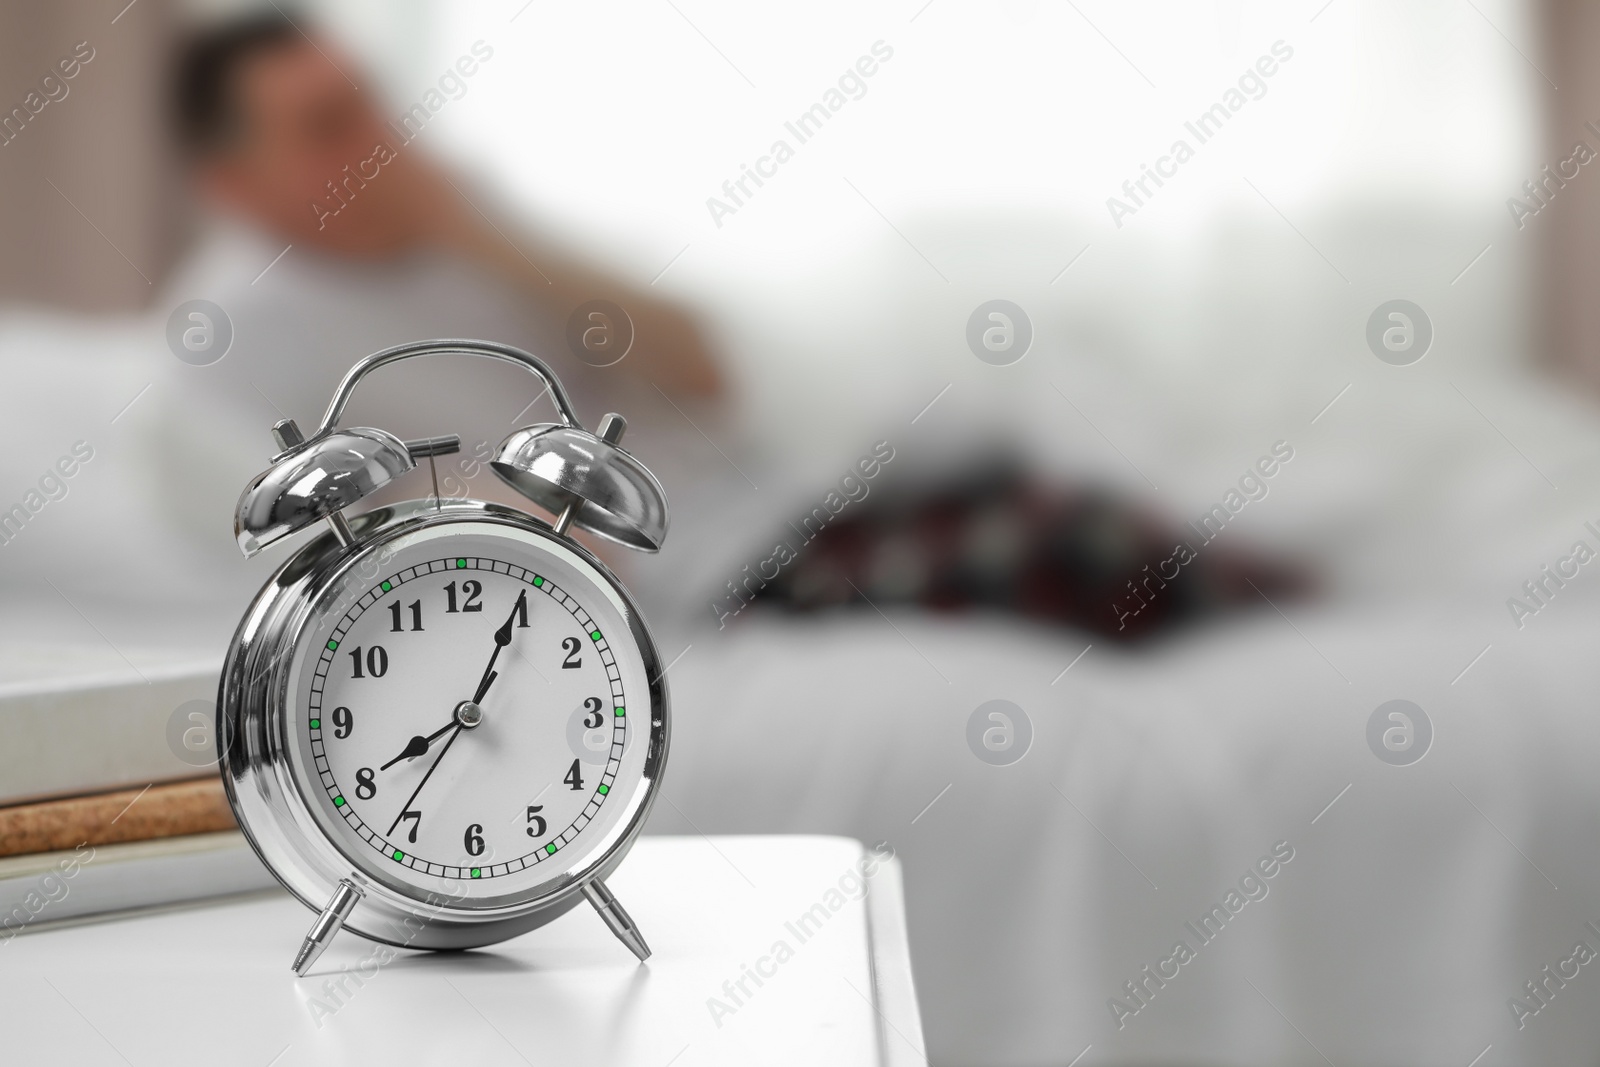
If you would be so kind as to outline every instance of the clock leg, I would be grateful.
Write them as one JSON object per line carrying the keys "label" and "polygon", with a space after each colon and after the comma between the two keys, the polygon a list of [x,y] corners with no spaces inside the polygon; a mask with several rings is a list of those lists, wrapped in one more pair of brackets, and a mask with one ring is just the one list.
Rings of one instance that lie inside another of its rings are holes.
{"label": "clock leg", "polygon": [[631,918],[605,884],[600,879],[595,879],[582,886],[582,893],[600,915],[612,932],[643,962],[650,956],[651,952]]}
{"label": "clock leg", "polygon": [[350,879],[343,879],[339,884],[330,900],[313,925],[293,963],[293,970],[297,976],[303,976],[324,951],[362,896],[362,892]]}

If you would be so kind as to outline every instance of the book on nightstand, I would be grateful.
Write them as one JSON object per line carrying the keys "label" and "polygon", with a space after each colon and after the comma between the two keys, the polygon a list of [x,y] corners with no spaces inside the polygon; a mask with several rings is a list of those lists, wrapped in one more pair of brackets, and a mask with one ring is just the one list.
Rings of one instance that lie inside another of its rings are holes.
{"label": "book on nightstand", "polygon": [[169,741],[169,725],[182,709],[214,709],[221,659],[179,649],[133,655],[130,661],[106,643],[12,640],[0,642],[0,805],[106,791],[192,777],[205,772],[208,754],[176,751]]}
{"label": "book on nightstand", "polygon": [[97,845],[82,844],[75,848],[0,858],[0,946],[24,932],[53,927],[67,921],[163,907],[217,897],[276,888],[277,883],[240,832],[236,829]]}
{"label": "book on nightstand", "polygon": [[262,889],[276,884],[237,829],[216,772],[208,729],[196,730],[213,715],[220,661],[185,648],[119,650],[107,642],[9,634],[0,645],[0,944],[26,929],[89,916]]}

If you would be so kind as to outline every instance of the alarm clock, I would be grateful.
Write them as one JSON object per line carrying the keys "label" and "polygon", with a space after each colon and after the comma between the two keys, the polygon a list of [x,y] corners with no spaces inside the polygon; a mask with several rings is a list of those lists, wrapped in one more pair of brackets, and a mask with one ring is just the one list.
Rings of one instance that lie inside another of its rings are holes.
{"label": "alarm clock", "polygon": [[[626,422],[608,413],[593,434],[580,424],[558,379],[540,359],[516,348],[472,339],[406,344],[367,356],[345,374],[316,433],[306,437],[291,419],[272,428],[279,451],[243,491],[235,515],[236,540],[246,558],[300,531],[323,527],[270,578],[246,611],[227,652],[217,706],[218,763],[237,823],[270,872],[317,916],[292,965],[303,976],[342,927],[379,942],[425,949],[462,949],[494,943],[541,926],[586,900],[641,962],[650,954],[642,935],[605,883],[641,830],[660,785],[669,739],[668,695],[657,651],[639,610],[612,571],[570,535],[575,528],[646,553],[660,549],[669,524],[665,494],[655,476],[620,444]],[[475,356],[508,362],[530,371],[552,398],[561,421],[518,428],[500,444],[487,466],[551,519],[494,503],[440,498],[435,474],[433,497],[353,513],[350,508],[428,459],[460,450],[458,435],[405,442],[380,428],[339,426],[353,391],[368,374],[401,360],[435,356]]]}

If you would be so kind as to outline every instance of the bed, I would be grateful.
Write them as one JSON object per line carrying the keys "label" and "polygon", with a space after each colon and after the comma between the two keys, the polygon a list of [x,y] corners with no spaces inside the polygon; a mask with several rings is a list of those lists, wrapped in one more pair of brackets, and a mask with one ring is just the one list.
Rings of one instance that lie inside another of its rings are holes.
{"label": "bed", "polygon": [[[1600,951],[1594,713],[1600,584],[1584,566],[1521,619],[1507,605],[1600,524],[1600,420],[1585,402],[1483,351],[1507,330],[1456,296],[1453,346],[1412,369],[1383,366],[1359,348],[1364,295],[1313,306],[1241,307],[1211,335],[1297,322],[1299,355],[1214,348],[1188,365],[1161,361],[1182,321],[1126,322],[1101,278],[1036,322],[1043,346],[998,387],[959,346],[966,304],[896,291],[867,267],[850,277],[811,278],[788,318],[751,291],[724,297],[757,309],[722,332],[736,351],[762,350],[772,373],[744,369],[742,418],[658,409],[636,419],[629,441],[657,467],[673,498],[675,531],[659,559],[618,561],[645,603],[669,667],[676,715],[673,760],[650,833],[823,833],[889,841],[904,864],[912,951],[931,1057],[937,1064],[1202,1063],[1591,1063],[1600,1032],[1577,943]],[[1231,613],[1131,649],[997,615],[946,616],[864,605],[810,617],[755,610],[719,625],[712,600],[866,445],[887,438],[906,458],[895,478],[928,478],[999,426],[1051,477],[1105,482],[1180,521],[1199,515],[1275,440],[1293,442],[1296,460],[1238,522],[1239,540],[1295,552],[1320,575],[1318,596]],[[7,482],[24,488],[80,435],[103,452],[0,558],[6,588],[55,601],[40,576],[54,575],[101,624],[157,597],[203,654],[217,655],[238,606],[276,561],[237,562],[225,525],[238,486],[264,459],[274,402],[314,417],[327,383],[282,397],[294,374],[261,352],[231,354],[210,386],[152,346],[156,319],[94,326],[12,314],[0,329],[13,421],[42,428],[7,462]],[[1007,767],[986,763],[968,746],[968,719],[989,700],[1014,702],[1033,727],[1027,755]],[[1391,699],[1423,708],[1434,734],[1425,757],[1405,767],[1383,761],[1368,743],[1369,719]],[[362,352],[344,335],[300,352],[325,380]],[[800,322],[804,301],[836,307],[837,319]],[[114,585],[123,603],[101,616],[92,598]],[[57,625],[83,620],[57,603]]]}

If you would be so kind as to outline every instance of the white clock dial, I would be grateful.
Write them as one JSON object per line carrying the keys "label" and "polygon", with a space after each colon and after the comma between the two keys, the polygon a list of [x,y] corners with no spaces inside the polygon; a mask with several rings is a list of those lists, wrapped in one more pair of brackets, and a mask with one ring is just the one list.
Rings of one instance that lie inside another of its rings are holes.
{"label": "white clock dial", "polygon": [[298,779],[313,811],[354,863],[381,881],[432,890],[447,882],[451,896],[504,899],[583,865],[627,808],[642,776],[650,713],[646,668],[620,599],[592,566],[557,544],[483,534],[454,534],[400,546],[338,584],[300,640],[293,686],[300,699],[286,721],[299,756]]}

